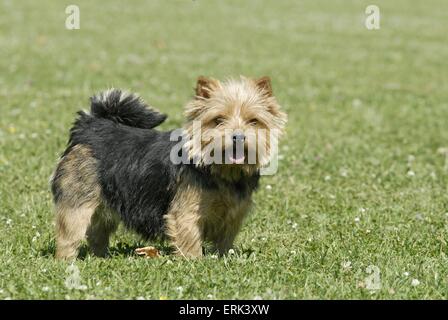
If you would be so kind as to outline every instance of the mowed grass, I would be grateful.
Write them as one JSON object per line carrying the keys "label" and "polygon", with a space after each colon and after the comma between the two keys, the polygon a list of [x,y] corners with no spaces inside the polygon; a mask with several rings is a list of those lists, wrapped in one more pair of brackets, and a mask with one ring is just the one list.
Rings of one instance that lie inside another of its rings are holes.
{"label": "mowed grass", "polygon": [[[386,299],[442,299],[448,297],[447,224],[448,220],[447,159],[437,150],[448,147],[448,89],[447,38],[448,3],[443,0],[417,1],[374,1],[381,9],[381,30],[369,31],[364,27],[365,7],[373,1],[255,1],[186,1],[110,1],[102,3],[87,1],[4,1],[0,5],[0,299],[177,299],[182,298],[205,299]],[[111,258],[102,259],[87,255],[75,262],[83,289],[69,289],[65,282],[70,273],[67,263],[55,261],[52,202],[48,181],[59,155],[63,151],[76,110],[89,108],[88,97],[100,90],[113,86],[138,92],[151,104],[170,115],[163,128],[179,127],[183,122],[182,107],[192,97],[196,76],[206,75],[222,78],[241,74],[251,76],[271,75],[276,96],[289,115],[287,135],[281,143],[279,173],[264,178],[255,199],[255,206],[236,242],[234,255],[218,259],[210,254],[199,260],[189,261],[166,255],[158,259],[144,259],[135,255],[132,250],[140,245],[155,245],[167,252],[165,243],[145,243],[128,231],[120,229],[111,241]],[[81,30],[65,30],[65,7],[70,4],[78,4],[81,11]],[[377,290],[369,290],[368,266],[378,267],[380,284]]]}

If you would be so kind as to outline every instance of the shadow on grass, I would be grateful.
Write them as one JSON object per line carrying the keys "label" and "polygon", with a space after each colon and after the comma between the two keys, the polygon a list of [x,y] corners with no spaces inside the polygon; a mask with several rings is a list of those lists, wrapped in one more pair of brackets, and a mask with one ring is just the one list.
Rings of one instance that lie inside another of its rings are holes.
{"label": "shadow on grass", "polygon": [[[136,256],[135,249],[143,247],[148,246],[148,244],[140,242],[133,243],[119,242],[109,248],[109,251],[106,257],[125,257]],[[47,247],[40,249],[40,256],[49,258],[55,256],[56,246],[54,240],[51,240]],[[172,254],[173,250],[168,244],[164,242],[154,243],[154,245],[163,255],[167,255]],[[82,260],[86,259],[87,256],[92,255],[87,244],[82,244],[79,249],[77,259]]]}

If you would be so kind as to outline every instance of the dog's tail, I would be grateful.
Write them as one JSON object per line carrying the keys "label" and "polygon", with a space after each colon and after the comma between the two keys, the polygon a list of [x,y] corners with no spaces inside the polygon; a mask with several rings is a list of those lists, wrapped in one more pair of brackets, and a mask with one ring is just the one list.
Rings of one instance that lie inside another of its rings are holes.
{"label": "dog's tail", "polygon": [[111,89],[100,93],[90,98],[91,102],[91,115],[97,118],[102,118],[133,127],[148,129],[154,128],[164,122],[167,116],[151,108],[138,96],[134,94],[125,92],[118,89]]}

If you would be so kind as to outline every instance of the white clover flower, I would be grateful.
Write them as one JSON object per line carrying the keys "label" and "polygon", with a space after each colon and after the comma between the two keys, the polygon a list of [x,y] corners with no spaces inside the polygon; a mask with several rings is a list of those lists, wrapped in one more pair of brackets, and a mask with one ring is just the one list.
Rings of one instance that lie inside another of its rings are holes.
{"label": "white clover flower", "polygon": [[41,236],[39,232],[36,232],[35,236],[32,238],[32,242],[38,241],[36,240]]}
{"label": "white clover flower", "polygon": [[351,261],[345,261],[341,263],[341,265],[345,272],[346,271],[350,271],[352,268]]}
{"label": "white clover flower", "polygon": [[213,299],[214,297],[212,294],[208,294],[207,297],[209,299]]}
{"label": "white clover flower", "polygon": [[412,279],[411,284],[411,285],[415,287],[416,286],[420,285],[420,281],[417,279]]}
{"label": "white clover flower", "polygon": [[410,276],[409,275],[409,272],[405,272],[402,274],[406,277]]}
{"label": "white clover flower", "polygon": [[48,286],[44,286],[43,288],[42,286],[42,291],[46,292],[50,291],[50,288]]}
{"label": "white clover flower", "polygon": [[360,222],[360,218],[359,217],[355,217],[354,220],[356,223]]}
{"label": "white clover flower", "polygon": [[270,185],[266,185],[266,189],[268,190],[272,190],[272,186]]}
{"label": "white clover flower", "polygon": [[296,229],[298,225],[297,223],[293,223],[292,226],[293,229]]}
{"label": "white clover flower", "polygon": [[407,176],[412,177],[414,177],[415,176],[415,172],[411,170],[410,170],[407,172]]}

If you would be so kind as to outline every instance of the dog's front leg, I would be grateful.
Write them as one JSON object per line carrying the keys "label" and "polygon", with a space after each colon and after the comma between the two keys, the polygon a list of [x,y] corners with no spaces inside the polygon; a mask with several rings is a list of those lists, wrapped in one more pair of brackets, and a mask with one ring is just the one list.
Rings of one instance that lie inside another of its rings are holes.
{"label": "dog's front leg", "polygon": [[233,246],[234,240],[240,229],[243,218],[243,216],[239,216],[234,219],[230,219],[225,223],[227,223],[224,227],[220,229],[213,240],[215,250],[218,251],[219,255],[222,256],[228,253],[228,252]]}
{"label": "dog's front leg", "polygon": [[[223,222],[220,228],[209,228],[209,230],[213,230],[213,233],[207,232],[206,233],[210,234],[210,238],[214,244],[215,249],[221,256],[227,254],[228,252],[233,246],[234,241],[241,227],[243,221],[245,217],[246,217],[251,205],[251,201],[250,197],[240,201],[237,206],[229,208],[227,212],[220,218]],[[211,221],[212,226],[218,223]]]}
{"label": "dog's front leg", "polygon": [[187,186],[180,189],[174,198],[169,211],[165,216],[166,224],[166,232],[170,240],[172,245],[175,249],[177,254],[187,258],[194,258],[202,256],[203,235],[199,209],[200,207],[200,195],[193,187]]}
{"label": "dog's front leg", "polygon": [[175,249],[177,254],[187,258],[193,258],[202,256],[202,234],[197,213],[185,211],[181,212],[177,211],[175,212],[171,211],[165,216],[166,220],[167,234],[169,237],[172,245]]}

